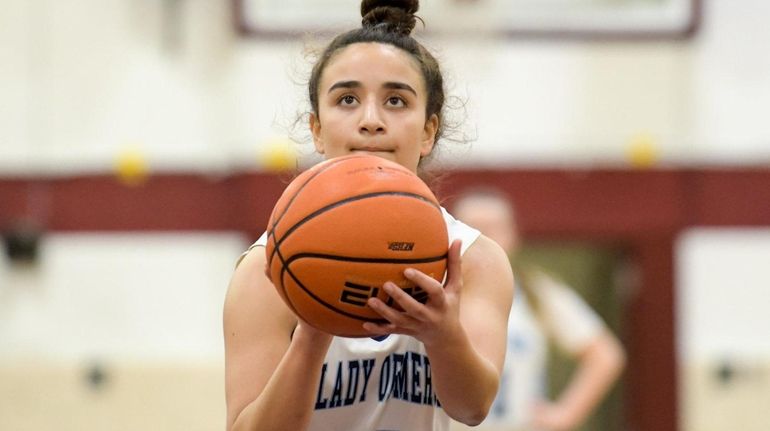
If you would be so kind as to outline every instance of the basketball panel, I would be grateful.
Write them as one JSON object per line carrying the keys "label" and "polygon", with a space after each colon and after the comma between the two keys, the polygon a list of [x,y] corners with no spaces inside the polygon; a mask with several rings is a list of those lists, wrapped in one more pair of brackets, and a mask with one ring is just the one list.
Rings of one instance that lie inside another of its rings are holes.
{"label": "basketball panel", "polygon": [[338,321],[345,321],[346,330],[350,330],[351,326],[360,329],[360,325],[365,321],[372,321],[382,319],[379,315],[367,306],[366,300],[375,296],[387,304],[399,308],[381,287],[387,281],[392,281],[421,303],[428,299],[426,292],[404,277],[402,272],[408,268],[414,268],[423,272],[438,281],[443,281],[446,265],[446,256],[439,256],[435,261],[419,263],[412,262],[390,263],[356,262],[320,257],[309,257],[293,260],[284,274],[282,280],[288,300],[297,314],[314,326],[324,329],[329,325],[337,325]]}
{"label": "basketball panel", "polygon": [[294,225],[315,212],[355,196],[386,192],[397,192],[417,194],[437,205],[437,200],[426,184],[412,172],[398,164],[375,156],[354,155],[329,160],[317,165],[300,175],[289,186],[276,204],[268,229],[280,240]]}
{"label": "basketball panel", "polygon": [[329,255],[350,256],[359,258],[402,259],[418,259],[446,254],[448,247],[448,236],[446,224],[440,210],[428,202],[412,197],[397,195],[383,195],[359,200],[351,201],[331,209],[297,226],[279,245],[284,256],[312,253]]}

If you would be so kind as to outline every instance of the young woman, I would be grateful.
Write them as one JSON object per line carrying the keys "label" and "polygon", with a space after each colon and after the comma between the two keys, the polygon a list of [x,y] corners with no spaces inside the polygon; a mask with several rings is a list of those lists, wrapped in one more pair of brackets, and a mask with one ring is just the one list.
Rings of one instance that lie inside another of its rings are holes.
{"label": "young woman", "polygon": [[[382,287],[405,311],[397,310],[374,298],[367,303],[388,322],[384,324],[363,323],[371,338],[342,338],[319,332],[293,315],[265,274],[264,237],[252,246],[237,266],[226,297],[224,312],[227,418],[227,430],[448,430],[450,417],[467,424],[478,424],[485,418],[497,393],[505,354],[507,319],[511,304],[513,280],[507,257],[498,245],[445,213],[450,239],[447,277],[444,285],[413,269],[404,274],[430,295],[423,305],[388,282]],[[312,110],[309,123],[316,149],[328,159],[354,153],[368,153],[392,160],[416,172],[422,159],[430,155],[441,135],[444,95],[442,74],[434,57],[409,35],[416,22],[417,1],[362,1],[362,28],[341,34],[330,43],[313,69],[308,88]]]}
{"label": "young woman", "polygon": [[[520,237],[513,205],[505,194],[494,188],[480,188],[463,192],[454,199],[453,212],[459,219],[473,226],[495,241],[508,253],[516,269],[517,298],[509,316],[508,347],[500,391],[489,416],[481,428],[514,431],[567,431],[577,429],[594,412],[618,378],[624,367],[625,353],[620,342],[598,315],[573,289],[537,268],[525,267],[516,262],[520,246]],[[564,391],[554,401],[548,400],[546,378],[548,349],[554,345],[574,359],[577,367]],[[465,427],[452,427],[458,431]]]}

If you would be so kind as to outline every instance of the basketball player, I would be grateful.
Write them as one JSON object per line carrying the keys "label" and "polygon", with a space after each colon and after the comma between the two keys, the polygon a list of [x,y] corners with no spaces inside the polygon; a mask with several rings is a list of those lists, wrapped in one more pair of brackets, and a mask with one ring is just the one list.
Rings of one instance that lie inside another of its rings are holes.
{"label": "basketball player", "polygon": [[[421,304],[389,282],[382,287],[406,311],[399,311],[374,298],[367,304],[388,322],[383,324],[363,323],[371,338],[337,338],[310,327],[290,312],[265,274],[264,237],[250,248],[237,267],[227,293],[224,309],[227,421],[227,430],[347,431],[364,430],[447,430],[450,418],[473,426],[486,418],[499,387],[506,346],[507,320],[512,299],[513,280],[506,254],[496,243],[444,213],[450,237],[447,276],[444,285],[417,271],[407,269],[404,275],[428,293],[427,303]],[[308,88],[312,110],[309,124],[316,149],[328,159],[354,153],[368,153],[392,160],[416,172],[422,159],[430,155],[442,132],[444,95],[442,74],[434,57],[409,35],[416,23],[417,0],[370,1],[364,0],[361,5],[362,27],[342,34],[330,43],[313,69]]]}
{"label": "basketball player", "polygon": [[[509,317],[508,347],[500,392],[482,429],[517,431],[564,431],[577,429],[593,411],[620,374],[624,365],[624,352],[619,342],[597,315],[572,289],[538,269],[517,267],[517,297]],[[506,195],[496,189],[484,188],[464,192],[454,200],[453,213],[461,220],[476,228],[502,246],[508,253],[515,265],[520,240],[513,207]],[[555,401],[548,401],[545,382],[547,351],[549,340],[576,359],[577,368],[566,388]],[[465,427],[456,426],[457,431]]]}

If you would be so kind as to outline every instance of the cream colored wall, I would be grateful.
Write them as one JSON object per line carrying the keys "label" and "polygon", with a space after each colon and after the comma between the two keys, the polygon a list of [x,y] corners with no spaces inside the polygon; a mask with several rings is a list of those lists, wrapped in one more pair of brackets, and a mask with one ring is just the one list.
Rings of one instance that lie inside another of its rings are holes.
{"label": "cream colored wall", "polygon": [[[33,431],[53,429],[78,431],[99,430],[211,430],[224,428],[224,357],[222,335],[222,309],[226,290],[237,258],[249,246],[241,234],[229,233],[88,233],[50,234],[42,239],[39,264],[31,267],[12,264],[0,252],[0,430]],[[87,373],[96,364],[104,373],[104,384],[96,390],[88,384]]]}
{"label": "cream colored wall", "polygon": [[727,381],[719,379],[718,374],[723,365],[715,359],[689,363],[680,368],[681,394],[680,413],[682,431],[722,431],[726,430],[767,431],[770,427],[770,362],[767,358],[754,360],[743,358],[733,362],[735,375]]}
{"label": "cream colored wall", "polygon": [[105,378],[103,386],[97,389],[88,385],[86,377],[88,369],[87,364],[70,364],[55,362],[17,362],[0,360],[0,429],[19,431],[59,430],[66,431],[107,430],[144,431],[196,431],[224,429],[225,417],[223,371],[220,364],[203,365],[111,363],[105,368]]}
{"label": "cream colored wall", "polygon": [[177,361],[181,364],[221,361],[223,354],[221,323],[224,295],[238,257],[248,246],[244,238],[236,233],[178,233],[59,233],[46,235],[41,241],[39,263],[33,267],[18,267],[6,261],[4,252],[0,259],[0,360],[25,361],[29,359],[75,362],[98,360],[117,362],[133,361],[155,363]]}
{"label": "cream colored wall", "polygon": [[680,423],[682,431],[752,430],[757,431],[770,429],[770,333],[770,315],[767,310],[770,281],[770,228],[745,229],[733,228],[698,228],[686,231],[678,241],[676,254],[677,266],[677,356],[679,379]]}

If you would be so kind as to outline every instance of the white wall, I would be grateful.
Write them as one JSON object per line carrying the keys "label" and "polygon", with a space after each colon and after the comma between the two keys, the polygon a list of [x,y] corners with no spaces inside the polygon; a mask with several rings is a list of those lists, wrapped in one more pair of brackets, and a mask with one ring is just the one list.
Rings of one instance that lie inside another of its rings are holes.
{"label": "white wall", "polygon": [[770,428],[770,412],[767,407],[770,403],[770,315],[768,311],[770,284],[770,229],[733,229],[699,228],[686,231],[679,240],[676,249],[677,271],[677,331],[681,425],[683,431],[718,431],[729,429],[764,431]]}
{"label": "white wall", "polygon": [[[33,266],[19,266],[8,261],[4,253],[0,254],[0,429],[26,431],[52,429],[79,431],[101,429],[179,431],[220,429],[225,422],[222,323],[222,310],[225,292],[238,257],[249,245],[241,235],[233,233],[62,233],[46,235],[41,244],[39,263]],[[102,377],[101,383],[95,385],[89,377],[92,367],[98,367]]]}
{"label": "white wall", "polygon": [[10,264],[4,257],[0,259],[0,356],[2,363],[33,361],[76,364],[95,361],[120,362],[144,362],[212,364],[221,366],[223,355],[222,347],[221,318],[224,295],[237,258],[247,247],[244,237],[233,233],[134,233],[116,234],[94,233],[90,234],[49,234],[42,240],[40,263],[30,268]]}
{"label": "white wall", "polygon": [[[242,39],[234,34],[229,1],[180,0],[176,25],[163,20],[162,0],[0,0],[0,173],[51,172],[110,169],[117,153],[132,146],[146,153],[153,168],[216,170],[251,167],[261,144],[286,130],[281,126],[292,121],[305,92],[300,84],[307,66],[301,55],[301,41],[268,42]],[[694,40],[681,42],[580,42],[452,39],[427,41],[442,59],[455,94],[468,99],[468,130],[480,137],[471,150],[452,151],[449,158],[468,158],[479,163],[523,163],[572,164],[625,162],[630,140],[639,135],[652,135],[663,159],[673,162],[770,162],[770,122],[764,121],[764,113],[770,111],[770,52],[761,41],[770,40],[770,3],[763,0],[705,0],[703,29]]]}
{"label": "white wall", "polygon": [[677,291],[678,315],[681,319],[678,328],[679,353],[684,361],[697,361],[706,358],[719,358],[735,356],[770,359],[770,315],[767,311],[768,302],[760,299],[767,297],[770,286],[770,228],[733,228],[698,228],[689,230],[682,235],[677,244]]}

